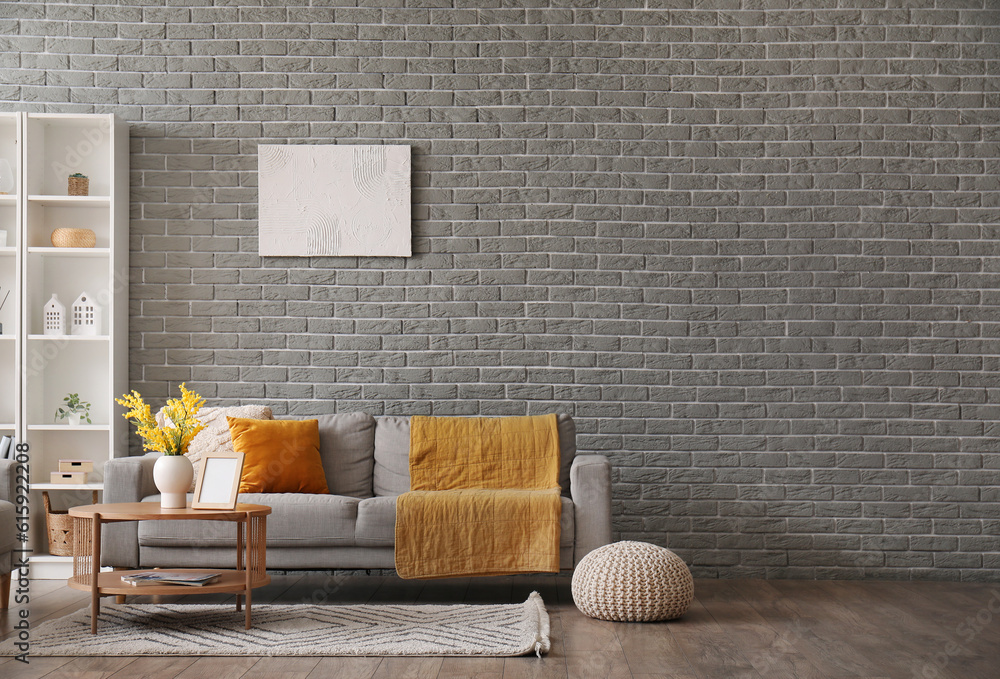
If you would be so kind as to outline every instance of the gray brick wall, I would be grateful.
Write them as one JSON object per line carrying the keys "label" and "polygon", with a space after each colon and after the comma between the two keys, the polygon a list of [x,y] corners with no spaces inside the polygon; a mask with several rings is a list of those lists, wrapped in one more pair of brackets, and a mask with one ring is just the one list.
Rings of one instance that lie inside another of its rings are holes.
{"label": "gray brick wall", "polygon": [[[270,1],[152,0],[143,3],[23,2],[0,4],[0,98],[4,110],[115,112],[132,123],[132,383],[155,398],[183,379],[214,402],[266,402],[290,416],[339,411],[480,415],[568,412],[577,418],[580,448],[609,456],[614,466],[617,535],[672,546],[703,576],[996,579],[1000,572],[1000,256],[1000,10],[994,0],[568,0],[536,3],[393,0]],[[414,162],[414,258],[260,259],[256,254],[256,147],[259,142],[410,143]]]}

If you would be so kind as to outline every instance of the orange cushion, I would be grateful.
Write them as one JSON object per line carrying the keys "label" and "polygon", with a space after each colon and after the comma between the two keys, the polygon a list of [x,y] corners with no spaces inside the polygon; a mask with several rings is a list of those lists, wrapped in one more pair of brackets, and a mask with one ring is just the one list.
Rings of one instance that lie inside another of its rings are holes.
{"label": "orange cushion", "polygon": [[245,454],[239,493],[302,493],[329,494],[319,452],[319,437],[318,420],[261,420],[227,417],[234,450]]}

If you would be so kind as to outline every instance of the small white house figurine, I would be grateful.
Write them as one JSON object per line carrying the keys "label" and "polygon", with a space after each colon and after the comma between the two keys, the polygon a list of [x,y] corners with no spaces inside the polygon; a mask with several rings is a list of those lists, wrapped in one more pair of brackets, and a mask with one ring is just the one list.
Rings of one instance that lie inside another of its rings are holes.
{"label": "small white house figurine", "polygon": [[45,305],[43,311],[44,320],[43,335],[65,335],[65,316],[66,308],[60,301],[57,295],[53,294],[51,298]]}
{"label": "small white house figurine", "polygon": [[71,335],[94,336],[98,335],[101,327],[101,309],[87,292],[82,292],[72,305]]}

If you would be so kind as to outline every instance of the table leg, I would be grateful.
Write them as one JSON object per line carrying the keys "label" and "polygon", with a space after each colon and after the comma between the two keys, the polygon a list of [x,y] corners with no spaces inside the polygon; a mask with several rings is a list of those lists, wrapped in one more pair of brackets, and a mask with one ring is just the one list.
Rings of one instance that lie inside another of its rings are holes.
{"label": "table leg", "polygon": [[[245,629],[249,630],[251,627],[251,610],[253,563],[251,559],[251,542],[256,543],[257,537],[255,535],[251,539],[251,527],[250,518],[248,515],[246,524],[247,528],[246,544],[245,573],[245,589],[246,599],[245,622]],[[256,549],[256,544],[254,544],[254,549]]]}
{"label": "table leg", "polygon": [[[115,600],[117,604],[122,604],[126,603],[126,595],[117,595]],[[114,567],[113,571],[125,571],[130,569],[124,567]]]}
{"label": "table leg", "polygon": [[[243,569],[243,529],[244,523],[242,519],[236,522],[237,533],[236,537],[237,573]],[[238,593],[237,592],[236,601],[236,611],[240,613],[241,609],[242,594]]]}
{"label": "table leg", "polygon": [[0,576],[0,610],[7,610],[9,606],[9,599],[12,576],[11,572]]}
{"label": "table leg", "polygon": [[93,518],[93,532],[91,588],[92,619],[91,624],[91,633],[96,635],[97,631],[97,623],[100,610],[100,602],[99,579],[101,559],[101,519],[99,514],[95,514]]}

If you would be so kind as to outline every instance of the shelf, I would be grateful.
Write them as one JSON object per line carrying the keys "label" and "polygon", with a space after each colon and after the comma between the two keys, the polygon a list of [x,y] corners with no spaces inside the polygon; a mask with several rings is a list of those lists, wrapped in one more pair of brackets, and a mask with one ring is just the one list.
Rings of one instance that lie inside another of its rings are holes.
{"label": "shelf", "polygon": [[0,431],[12,430],[16,428],[15,424],[11,423],[0,423]]}
{"label": "shelf", "polygon": [[[32,334],[28,336],[28,340],[35,341],[96,341],[107,341],[111,338],[107,335],[86,336],[78,335],[46,335]],[[0,336],[2,338],[7,336]]]}
{"label": "shelf", "polygon": [[107,257],[110,253],[110,248],[81,248],[45,247],[38,246],[28,248],[28,254],[38,254],[50,256],[98,257]]}
{"label": "shelf", "polygon": [[13,341],[16,339],[15,335],[0,335],[0,341]]}
{"label": "shelf", "polygon": [[43,425],[28,425],[28,431],[107,431],[111,428],[109,424],[83,424],[74,426],[63,424],[45,424]]}
{"label": "shelf", "polygon": [[[246,592],[246,572],[230,570],[178,568],[165,570],[174,570],[186,573],[218,573],[221,577],[216,582],[200,586],[178,585],[156,585],[134,586],[120,582],[123,576],[155,569],[140,569],[125,571],[103,572],[98,577],[98,587],[101,594],[128,595],[175,595]],[[71,578],[67,584],[73,589],[91,591],[91,586]],[[270,583],[270,576],[264,575],[263,577],[252,581],[250,587],[254,589]]]}
{"label": "shelf", "polygon": [[82,207],[105,208],[110,206],[111,201],[110,196],[86,196],[52,195],[29,195],[28,198],[29,203],[36,204],[47,207]]}
{"label": "shelf", "polygon": [[0,205],[15,205],[17,201],[17,195],[0,195]]}
{"label": "shelf", "polygon": [[15,255],[17,251],[17,248],[12,246],[5,246],[0,248],[0,255]]}
{"label": "shelf", "polygon": [[86,482],[88,483],[76,484],[38,483],[30,483],[30,490],[44,490],[48,491],[55,490],[76,490],[103,491],[104,487],[103,482]]}
{"label": "shelf", "polygon": [[[60,580],[65,582],[72,576],[73,562],[73,557],[67,556],[55,556],[47,554],[29,555],[29,561],[31,565],[29,577],[33,580]],[[101,572],[112,572],[111,567],[102,567]]]}
{"label": "shelf", "polygon": [[29,556],[29,560],[34,563],[45,563],[54,564],[67,563],[72,564],[73,556],[56,556],[48,554],[38,554]]}

